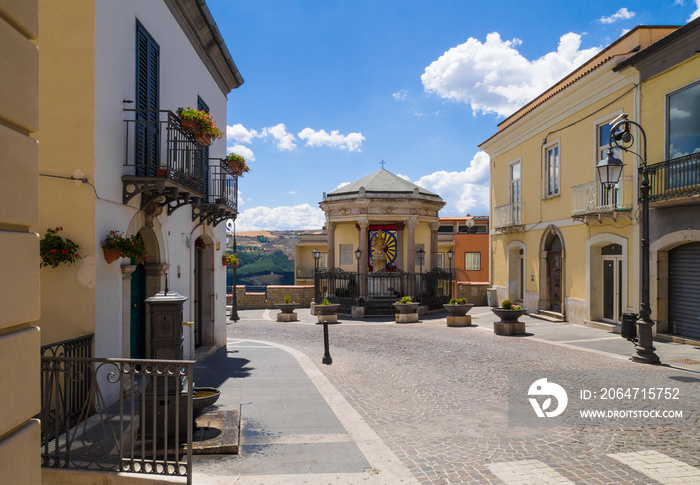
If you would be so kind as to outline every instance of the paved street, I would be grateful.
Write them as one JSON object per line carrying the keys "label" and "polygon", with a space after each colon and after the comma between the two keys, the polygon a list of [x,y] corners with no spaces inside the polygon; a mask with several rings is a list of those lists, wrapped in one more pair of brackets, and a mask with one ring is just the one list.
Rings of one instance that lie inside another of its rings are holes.
{"label": "paved street", "polygon": [[[700,349],[676,344],[658,344],[661,360],[673,366],[641,367],[651,377],[692,386],[694,393],[680,397],[685,419],[675,427],[654,427],[641,420],[622,426],[521,427],[508,425],[508,372],[517,370],[589,372],[592,377],[581,385],[594,390],[611,384],[595,381],[601,373],[612,371],[622,376],[640,371],[640,366],[626,359],[634,347],[616,335],[589,328],[543,322],[526,317],[528,337],[503,337],[492,334],[494,317],[486,307],[472,309],[474,327],[446,328],[444,317],[426,317],[418,324],[399,324],[377,320],[351,321],[329,326],[333,365],[325,366],[320,363],[323,352],[322,328],[306,310],[299,310],[300,323],[274,323],[276,310],[241,311],[241,320],[228,326],[229,350],[218,355],[241,359],[232,369],[225,367],[233,362],[219,361],[217,372],[211,371],[216,355],[199,365],[198,384],[222,386],[222,407],[241,408],[243,418],[240,456],[196,457],[195,470],[200,474],[196,483],[232,483],[231,477],[240,477],[238,483],[401,483],[446,484],[450,483],[537,484],[541,483],[614,484],[700,483],[700,401],[698,393]],[[316,429],[304,429],[304,419],[317,422]],[[298,382],[276,390],[291,378]],[[206,382],[207,375],[217,376],[217,382]]]}

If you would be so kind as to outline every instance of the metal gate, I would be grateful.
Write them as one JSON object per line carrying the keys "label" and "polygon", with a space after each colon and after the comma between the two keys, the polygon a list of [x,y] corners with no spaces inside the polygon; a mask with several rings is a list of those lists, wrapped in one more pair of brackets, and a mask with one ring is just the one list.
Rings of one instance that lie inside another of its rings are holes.
{"label": "metal gate", "polygon": [[669,252],[669,318],[670,330],[672,334],[693,338],[700,338],[700,307],[694,303],[700,293],[700,243],[694,242],[677,247]]}

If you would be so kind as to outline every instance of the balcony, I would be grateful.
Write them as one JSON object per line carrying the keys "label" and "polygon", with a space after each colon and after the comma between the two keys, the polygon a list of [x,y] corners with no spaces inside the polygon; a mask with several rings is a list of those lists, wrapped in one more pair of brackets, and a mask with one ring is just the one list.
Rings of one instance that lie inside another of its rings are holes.
{"label": "balcony", "polygon": [[525,203],[512,203],[500,206],[494,208],[494,229],[503,233],[509,233],[524,232],[524,213]]}
{"label": "balcony", "polygon": [[600,223],[606,218],[614,221],[622,217],[627,219],[631,218],[632,200],[632,181],[631,176],[622,176],[616,187],[608,191],[603,191],[600,181],[594,181],[571,187],[571,218],[588,224],[593,222]]}
{"label": "balcony", "polygon": [[650,202],[656,206],[700,203],[700,152],[654,164],[648,166],[649,179],[651,187],[650,194]]}
{"label": "balcony", "polygon": [[199,203],[193,206],[193,221],[198,219],[202,222],[216,226],[220,223],[228,219],[235,219],[237,212],[237,189],[238,177],[233,174],[223,160],[219,159],[209,159],[210,182],[208,186],[208,194],[199,201]]}
{"label": "balcony", "polygon": [[168,216],[179,208],[190,204],[193,208],[192,219],[216,225],[226,219],[235,217],[237,209],[237,179],[221,160],[208,158],[208,149],[196,141],[193,135],[182,128],[179,117],[170,110],[141,110],[127,109],[125,141],[126,145],[125,172],[123,176],[123,203],[128,204],[136,195],[141,195],[140,207],[150,216],[158,215],[166,207]]}

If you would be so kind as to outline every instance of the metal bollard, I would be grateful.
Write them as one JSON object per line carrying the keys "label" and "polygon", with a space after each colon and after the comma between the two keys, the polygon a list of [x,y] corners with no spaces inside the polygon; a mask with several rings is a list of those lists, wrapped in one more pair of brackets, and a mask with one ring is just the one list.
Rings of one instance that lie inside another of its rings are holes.
{"label": "metal bollard", "polygon": [[621,336],[626,339],[632,341],[637,339],[637,325],[638,313],[623,313],[622,317],[621,328]]}

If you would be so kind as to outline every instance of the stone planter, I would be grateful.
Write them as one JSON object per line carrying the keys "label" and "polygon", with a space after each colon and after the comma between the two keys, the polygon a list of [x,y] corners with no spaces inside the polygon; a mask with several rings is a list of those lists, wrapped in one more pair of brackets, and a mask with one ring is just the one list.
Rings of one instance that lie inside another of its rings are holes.
{"label": "stone planter", "polygon": [[444,304],[443,306],[451,315],[456,316],[464,316],[473,308],[474,304]]}
{"label": "stone planter", "polygon": [[444,308],[451,314],[446,317],[447,326],[452,327],[458,327],[471,326],[471,316],[466,314],[475,306],[472,304],[443,304]]}
{"label": "stone planter", "polygon": [[417,308],[421,304],[418,302],[411,303],[394,303],[393,305],[397,310],[401,314],[407,314],[416,313]]}
{"label": "stone planter", "polygon": [[491,310],[494,314],[500,318],[500,323],[514,323],[518,322],[518,318],[524,315],[527,311],[527,309],[513,310],[508,310],[500,308],[491,308]]}
{"label": "stone planter", "polygon": [[301,305],[294,303],[276,303],[275,306],[281,311],[277,315],[277,322],[285,322],[298,321],[297,313],[293,311]]}
{"label": "stone planter", "polygon": [[337,323],[337,316],[335,313],[340,306],[340,304],[336,304],[322,305],[318,304],[313,307],[318,317],[318,323]]}
{"label": "stone planter", "polygon": [[507,310],[500,308],[491,308],[492,312],[500,318],[500,322],[494,322],[494,333],[498,335],[521,335],[525,334],[525,322],[518,322],[518,318],[526,313],[528,309],[514,310]]}

